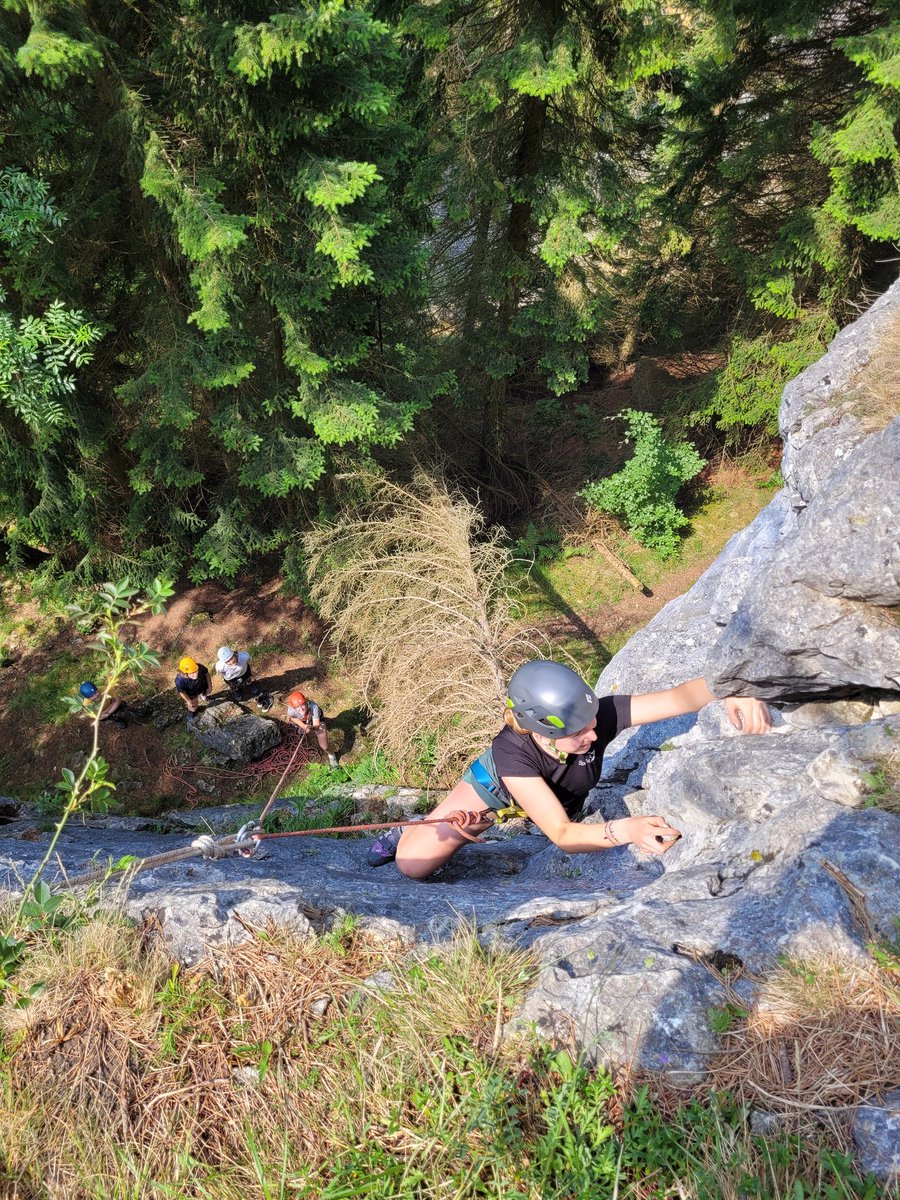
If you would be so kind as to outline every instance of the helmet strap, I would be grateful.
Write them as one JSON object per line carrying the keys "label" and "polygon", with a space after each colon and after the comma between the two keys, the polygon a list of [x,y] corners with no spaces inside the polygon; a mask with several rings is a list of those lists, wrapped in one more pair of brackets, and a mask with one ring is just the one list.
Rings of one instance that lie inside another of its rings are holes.
{"label": "helmet strap", "polygon": [[553,751],[557,755],[559,762],[565,762],[567,758],[567,753],[559,750],[556,744],[556,739],[550,739],[550,745]]}

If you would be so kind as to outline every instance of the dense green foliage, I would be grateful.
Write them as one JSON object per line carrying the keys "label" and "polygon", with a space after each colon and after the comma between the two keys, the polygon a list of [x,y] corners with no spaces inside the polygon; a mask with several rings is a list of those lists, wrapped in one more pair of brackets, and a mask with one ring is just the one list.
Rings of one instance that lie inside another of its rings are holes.
{"label": "dense green foliage", "polygon": [[770,330],[756,335],[739,331],[732,337],[726,364],[720,369],[710,373],[695,387],[684,393],[681,400],[688,425],[712,424],[726,433],[728,443],[740,446],[743,438],[777,434],[779,402],[784,385],[822,355],[836,330],[835,322],[819,309],[805,314],[790,326],[788,335],[780,338]]}
{"label": "dense green foliage", "polygon": [[[404,206],[406,164],[417,138],[397,109],[402,62],[390,29],[364,8],[329,2],[303,13],[253,4],[177,3],[155,6],[151,20],[135,8],[111,3],[34,7],[4,15],[5,152],[13,157],[23,198],[7,241],[7,278],[18,287],[19,307],[43,309],[50,300],[77,307],[108,332],[66,418],[67,434],[50,449],[11,422],[6,436],[29,446],[27,465],[4,455],[0,489],[17,538],[47,545],[70,562],[87,551],[91,570],[132,556],[146,569],[190,551],[196,573],[232,577],[255,553],[283,545],[303,515],[303,497],[327,471],[330,447],[387,445],[402,437],[441,379],[417,357],[408,323],[421,287],[420,213]],[[48,211],[42,224],[37,189]],[[24,489],[23,467],[35,482]]]}
{"label": "dense green foliage", "polygon": [[[271,0],[6,1],[0,19],[0,516],[13,557],[38,547],[83,578],[189,567],[194,577],[232,578],[262,553],[277,552],[298,578],[294,535],[329,499],[331,474],[406,443],[418,454],[439,451],[486,478],[535,422],[515,420],[518,410],[585,381],[590,365],[623,362],[640,343],[711,345],[735,336],[735,365],[698,404],[712,424],[766,426],[771,418],[776,344],[806,339],[775,324],[840,319],[868,270],[900,234],[898,111],[900,25],[897,1],[730,0],[683,9],[653,0],[528,0],[524,3],[317,0],[302,8]],[[769,325],[744,330],[754,308]]]}
{"label": "dense green foliage", "polygon": [[703,469],[704,461],[689,442],[672,442],[665,437],[659,421],[648,413],[630,409],[625,411],[628,438],[635,443],[634,454],[620,471],[606,479],[588,484],[581,494],[595,508],[620,516],[631,533],[640,541],[667,557],[677,550],[679,534],[690,522],[675,502],[680,489]]}

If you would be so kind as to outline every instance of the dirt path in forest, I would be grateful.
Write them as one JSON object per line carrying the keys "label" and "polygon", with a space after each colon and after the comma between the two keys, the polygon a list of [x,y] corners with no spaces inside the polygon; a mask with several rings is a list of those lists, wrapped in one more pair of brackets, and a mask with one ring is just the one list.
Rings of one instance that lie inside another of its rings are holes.
{"label": "dirt path in forest", "polygon": [[670,601],[686,592],[719,555],[713,554],[707,558],[665,576],[651,594],[635,591],[624,596],[613,605],[604,605],[595,610],[582,611],[575,618],[562,614],[538,622],[535,627],[552,641],[570,638],[583,638],[588,630],[597,642],[605,645],[617,635],[642,628]]}

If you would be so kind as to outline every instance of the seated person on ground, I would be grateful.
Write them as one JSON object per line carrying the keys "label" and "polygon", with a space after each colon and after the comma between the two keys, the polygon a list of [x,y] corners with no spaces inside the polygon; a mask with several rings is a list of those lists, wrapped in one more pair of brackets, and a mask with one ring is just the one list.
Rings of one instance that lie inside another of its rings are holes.
{"label": "seated person on ground", "polygon": [[187,707],[189,720],[197,713],[199,706],[207,703],[207,697],[212,689],[209,671],[204,664],[200,664],[190,657],[186,656],[180,659],[175,679],[176,691]]}
{"label": "seated person on ground", "polygon": [[296,726],[304,734],[314,731],[319,747],[326,756],[331,767],[338,766],[337,758],[329,749],[326,723],[321,709],[314,701],[309,699],[299,690],[295,690],[288,696],[287,721]]}
{"label": "seated person on ground", "polygon": [[[128,711],[128,704],[119,697],[109,696],[100,714],[100,721],[110,720],[120,728],[125,728],[127,724],[126,715]],[[102,695],[97,686],[91,681],[85,681],[80,685],[79,692],[82,699],[82,708],[93,716],[97,713],[95,706],[101,702]]]}
{"label": "seated person on ground", "polygon": [[[608,744],[625,728],[695,712],[715,699],[702,677],[662,691],[641,695],[611,695],[600,698],[572,669],[552,661],[536,660],[519,667],[510,681],[503,729],[429,818],[441,818],[460,811],[474,816],[468,831],[475,835],[489,828],[490,822],[476,817],[517,804],[552,842],[568,853],[595,851],[631,843],[644,852],[663,855],[681,834],[660,815],[630,816],[589,824],[577,823],[584,801],[600,779],[603,755]],[[374,841],[367,860],[374,867],[395,858],[401,874],[420,880],[442,867],[469,840],[450,823],[391,830]],[[772,723],[767,706],[758,699],[734,697],[724,700],[730,722],[744,734],[765,733]]]}

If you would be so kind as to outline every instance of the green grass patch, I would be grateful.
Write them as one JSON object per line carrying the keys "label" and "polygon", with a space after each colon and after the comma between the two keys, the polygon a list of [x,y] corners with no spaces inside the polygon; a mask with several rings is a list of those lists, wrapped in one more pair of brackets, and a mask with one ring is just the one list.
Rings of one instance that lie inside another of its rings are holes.
{"label": "green grass patch", "polygon": [[300,795],[309,800],[326,796],[334,792],[336,788],[345,788],[348,784],[357,787],[376,785],[396,786],[399,782],[398,773],[383,754],[368,753],[355,760],[333,768],[322,762],[314,762],[303,768],[285,788],[285,795]]}
{"label": "green grass patch", "polygon": [[[771,498],[771,488],[736,471],[732,480],[705,488],[690,515],[690,526],[675,557],[663,560],[653,551],[624,534],[610,547],[642,582],[653,591],[659,589],[669,576],[711,560],[719,553],[732,535],[747,526]],[[531,565],[519,563],[514,567],[514,578],[520,587],[525,619],[541,619],[560,615],[583,616],[603,606],[613,606],[631,593],[631,588],[596,551],[586,548],[575,554],[569,553]]]}
{"label": "green grass patch", "polygon": [[286,655],[291,652],[285,647],[277,643],[260,643],[251,645],[247,648],[247,652],[250,654],[252,659],[268,657],[281,657]]}
{"label": "green grass patch", "polygon": [[334,826],[344,826],[352,823],[355,805],[351,797],[339,797],[328,802],[312,806],[303,806],[296,809],[284,807],[275,809],[266,819],[264,827],[267,832],[294,832],[325,829]]}
{"label": "green grass patch", "polygon": [[623,539],[615,549],[635,574],[651,589],[658,587],[668,574],[702,564],[718,555],[732,536],[747,526],[771,499],[771,488],[736,471],[727,483],[719,483],[706,487],[701,493],[690,514],[691,525],[682,542],[678,555],[672,560],[663,561],[646,548]]}
{"label": "green grass patch", "polygon": [[65,694],[74,694],[81,682],[91,678],[91,671],[100,658],[94,655],[77,657],[67,652],[62,652],[51,659],[44,669],[29,676],[24,685],[9,698],[9,711],[22,714],[34,719],[35,723],[61,725],[69,718],[61,698]]}
{"label": "green grass patch", "polygon": [[900,817],[900,749],[879,759],[863,777],[865,800],[865,807],[876,807]]}

